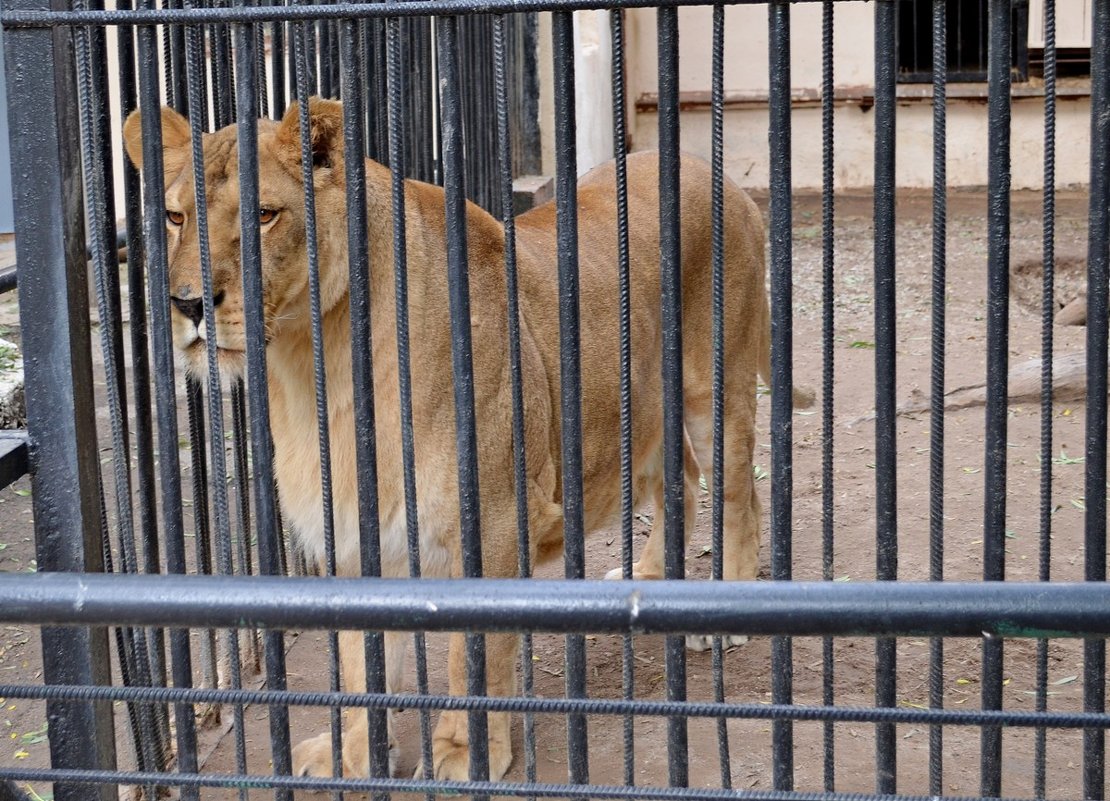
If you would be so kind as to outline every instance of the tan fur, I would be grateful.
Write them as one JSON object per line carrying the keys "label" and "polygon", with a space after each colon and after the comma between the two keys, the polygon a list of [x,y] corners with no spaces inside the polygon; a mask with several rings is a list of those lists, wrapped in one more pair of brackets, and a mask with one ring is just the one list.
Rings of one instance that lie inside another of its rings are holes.
{"label": "tan fur", "polygon": [[[305,216],[296,105],[280,123],[259,122],[259,177],[262,208],[280,211],[261,231],[269,391],[277,482],[283,511],[310,559],[323,563],[322,509],[306,259]],[[444,194],[438,187],[408,180],[405,197],[415,465],[424,576],[455,576],[461,573],[454,404],[446,274]],[[752,478],[756,375],[767,370],[768,320],[760,213],[742,189],[725,181],[725,579],[756,578],[761,513]],[[585,529],[590,532],[614,524],[620,513],[617,245],[614,166],[606,163],[583,178],[578,188],[581,298],[582,451]],[[484,575],[514,576],[518,565],[513,468],[503,229],[488,213],[466,205]],[[559,326],[554,205],[548,204],[516,218],[531,555],[539,562],[562,550]],[[314,175],[326,357],[338,568],[343,576],[359,573],[345,185],[340,103],[313,99],[310,106],[317,166]],[[661,507],[661,348],[657,156],[639,152],[628,157],[633,397],[632,427],[635,498]],[[408,576],[404,503],[389,171],[367,160],[373,366],[383,570],[389,576]],[[687,531],[696,514],[699,473],[710,475],[712,431],[710,171],[703,161],[682,157],[681,216]],[[224,296],[216,311],[221,372],[243,375],[245,341],[240,270],[236,130],[233,126],[203,137],[214,290]],[[180,299],[199,298],[201,285],[188,127],[167,108],[162,114],[167,208],[186,215],[183,226],[168,225],[171,293]],[[434,771],[437,778],[464,779],[469,772],[465,713],[444,712],[433,736]],[[517,636],[487,637],[489,693],[514,694]],[[174,338],[190,373],[206,375],[206,346],[193,322],[174,309]],[[491,778],[500,779],[512,763],[508,714],[493,714],[489,721]],[[301,743],[294,754],[298,773],[331,774],[327,734]],[[345,773],[366,773],[366,717],[358,715],[344,737]],[[358,634],[343,633],[343,680],[352,691],[366,686]],[[638,578],[662,577],[662,513],[634,571]],[[465,693],[465,663],[461,634],[450,640],[449,692]],[[400,690],[405,638],[393,634],[386,640],[390,692]],[[142,167],[140,119],[133,113],[124,128],[128,153]]]}

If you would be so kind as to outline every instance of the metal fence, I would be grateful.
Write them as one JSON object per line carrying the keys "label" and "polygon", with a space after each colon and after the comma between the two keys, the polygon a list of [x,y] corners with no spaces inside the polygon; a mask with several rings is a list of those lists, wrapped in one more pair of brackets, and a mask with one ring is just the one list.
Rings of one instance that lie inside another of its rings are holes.
{"label": "metal fence", "polygon": [[[0,698],[45,699],[49,719],[50,769],[0,764],[0,780],[53,783],[53,799],[112,798],[133,786],[149,797],[291,797],[300,789],[380,797],[396,792],[537,798],[859,798],[949,795],[952,731],[979,730],[980,797],[1002,797],[1007,777],[1017,769],[1004,740],[1013,731],[1034,735],[1030,781],[1007,779],[1005,789],[1021,798],[1059,796],[1053,781],[1080,773],[1083,798],[1103,798],[1105,791],[1105,635],[1110,634],[1110,592],[1105,589],[1110,1],[1092,0],[1084,584],[1051,582],[1054,263],[1055,51],[1050,0],[1044,53],[1045,186],[1039,583],[1006,582],[1010,161],[1011,3],[988,0],[989,91],[986,425],[983,446],[982,582],[944,582],[946,71],[932,72],[934,128],[929,583],[898,582],[895,145],[899,2],[874,2],[875,582],[834,582],[834,338],[835,311],[833,26],[837,4],[824,0],[822,38],[822,582],[793,582],[791,3],[768,5],[770,139],[770,583],[754,580],[755,562],[732,574],[736,554],[751,556],[753,431],[738,445],[737,420],[752,422],[761,332],[733,311],[743,300],[757,317],[764,301],[762,227],[737,228],[745,201],[724,174],[724,5],[713,7],[712,159],[708,168],[679,157],[678,9],[684,1],[658,7],[658,163],[625,154],[624,10],[659,3],[590,0],[420,0],[406,4],[98,3],[12,0],[3,9],[38,575],[0,575],[0,621],[42,625],[43,684],[0,684]],[[555,207],[513,220],[513,176],[538,171],[536,12],[552,12]],[[612,120],[575,119],[575,10],[611,7]],[[598,222],[579,215],[576,134],[583,126],[612,125],[615,164],[602,182],[611,212],[603,255],[580,248],[579,233]],[[837,705],[833,687],[839,638],[875,638],[871,706]],[[956,637],[981,639],[980,709],[945,709],[945,649]],[[111,171],[113,127],[132,115],[130,162],[124,166],[129,336],[125,344]],[[1082,637],[1082,710],[1051,711],[1049,640]],[[711,492],[712,579],[683,582],[688,512],[696,506],[697,469]],[[293,630],[325,631],[326,691],[306,691],[289,675],[285,652]],[[616,520],[622,582],[586,581],[585,536],[611,510]],[[634,581],[634,504],[655,488],[660,521],[650,538],[666,581]],[[1003,708],[1004,640],[1033,639],[1031,709]],[[929,638],[926,703],[908,707],[899,698],[898,637]],[[595,697],[587,658],[587,635],[620,634],[620,697]],[[289,416],[279,324],[300,325],[312,344],[297,366],[309,418]],[[419,765],[415,778],[391,777],[391,709],[416,710]],[[795,637],[821,637],[821,703],[795,703]],[[897,781],[900,734],[908,725],[928,731],[928,780],[910,788]],[[566,783],[541,780],[536,733],[540,718],[565,720],[565,747],[557,758]],[[536,637],[562,633],[559,698],[536,690]],[[231,713],[230,753],[223,771],[202,764],[203,717]],[[820,781],[796,787],[796,747],[803,725],[816,724]],[[303,706],[328,709],[321,758],[301,768]],[[665,634],[660,681],[644,683],[637,670],[642,635]],[[273,231],[303,225],[296,276],[280,273]],[[448,692],[434,691],[430,674],[441,657],[423,632],[452,632]],[[565,580],[512,578],[530,575],[539,549],[558,549],[564,540]],[[726,697],[726,678],[737,671],[764,671],[767,697]],[[271,305],[277,281],[300,280],[302,305],[293,324]],[[295,203],[274,207],[274,176],[258,170],[283,145],[280,180],[298,187]],[[947,2],[932,3],[932,64],[946,63]],[[767,663],[752,665],[743,650],[725,655],[742,634],[773,637]],[[416,694],[397,694],[397,650],[414,643]],[[108,93],[106,30],[118,35],[121,99],[117,108]],[[688,680],[687,638],[713,650],[703,685]],[[1066,770],[1048,752],[1055,730],[1083,732]],[[859,724],[874,744],[866,767],[845,748],[845,724]],[[613,342],[589,340],[600,307],[620,322]],[[449,560],[428,564],[429,536],[457,537]],[[715,759],[719,781],[691,787],[690,767]],[[599,465],[621,478],[609,499],[597,496]],[[736,766],[751,765],[770,789],[738,785]],[[342,97],[342,107],[284,102],[314,94]],[[648,169],[652,191],[629,192],[630,171]],[[179,456],[182,429],[189,429],[191,491]],[[87,287],[91,264],[100,326],[89,324]],[[535,343],[532,328],[540,315],[558,336]],[[540,373],[557,376],[545,398],[530,394]],[[692,242],[686,221],[708,220],[706,240]],[[595,271],[602,258],[611,295],[598,298]],[[637,327],[654,326],[660,341],[641,349]],[[738,721],[768,723],[767,736],[730,727]],[[665,738],[644,738],[645,718],[665,725]],[[242,331],[233,331],[223,315],[240,303]],[[297,504],[297,493],[320,485],[320,502]],[[713,734],[692,740],[691,724],[712,720]],[[759,269],[744,285],[736,253]],[[442,190],[404,182],[407,174],[442,183]],[[596,396],[599,374],[610,369],[608,395]],[[344,214],[346,241],[326,236]],[[251,660],[262,661],[262,685],[251,683]],[[186,381],[174,358],[187,358],[195,378]],[[301,452],[287,449],[290,430],[300,430]],[[545,447],[554,475],[535,469]],[[468,195],[504,222],[466,206]],[[429,387],[439,386],[440,406],[428,405]],[[191,502],[194,532],[186,532],[185,504]],[[94,371],[92,333],[104,366]]]}

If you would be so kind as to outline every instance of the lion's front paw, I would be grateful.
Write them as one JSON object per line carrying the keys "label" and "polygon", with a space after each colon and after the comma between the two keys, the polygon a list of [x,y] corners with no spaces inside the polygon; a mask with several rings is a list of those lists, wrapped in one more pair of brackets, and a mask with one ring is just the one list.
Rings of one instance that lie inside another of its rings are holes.
{"label": "lion's front paw", "polygon": [[331,736],[326,732],[315,737],[303,741],[296,745],[292,752],[293,776],[328,777],[334,776]]}
{"label": "lion's front paw", "polygon": [[[661,579],[662,575],[645,568],[638,562],[633,565],[631,580],[654,580]],[[605,577],[606,580],[621,580],[623,577],[623,569],[618,567],[608,571]]]}
{"label": "lion's front paw", "polygon": [[[468,745],[459,743],[447,738],[434,740],[432,759],[434,767],[434,779],[444,781],[468,781],[470,777],[470,758]],[[493,739],[490,743],[489,764],[491,781],[500,781],[508,771],[512,761],[511,748]],[[417,764],[413,777],[422,780],[424,773],[422,761]]]}
{"label": "lion's front paw", "polygon": [[[714,636],[710,635],[686,635],[686,645],[689,650],[700,652],[712,649]],[[722,637],[724,650],[726,650],[746,644],[749,638],[745,635],[730,635]]]}

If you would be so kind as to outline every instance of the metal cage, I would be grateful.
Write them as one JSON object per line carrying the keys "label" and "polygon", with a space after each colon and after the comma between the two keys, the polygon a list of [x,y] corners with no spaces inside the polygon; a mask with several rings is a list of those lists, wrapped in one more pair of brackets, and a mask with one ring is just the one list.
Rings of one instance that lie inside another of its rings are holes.
{"label": "metal cage", "polygon": [[[1066,545],[1081,552],[1086,583],[1051,582],[1055,160],[1057,154],[1054,0],[1045,0],[1042,415],[1038,582],[1006,582],[1012,28],[1022,3],[988,0],[986,383],[981,582],[945,582],[946,70],[934,70],[928,582],[899,582],[895,279],[898,0],[876,0],[874,9],[874,582],[835,582],[834,313],[837,296],[834,194],[834,1],[822,0],[821,581],[795,581],[791,545],[808,531],[794,520],[791,2],[767,4],[770,281],[770,581],[723,581],[726,13],[747,2],[713,5],[711,79],[712,465],[703,465],[709,487],[714,581],[684,581],[685,486],[678,0],[418,0],[379,3],[8,0],[3,10],[29,430],[0,456],[0,476],[9,482],[27,469],[32,477],[38,574],[0,575],[0,622],[42,626],[42,683],[0,684],[0,698],[45,700],[49,725],[50,768],[0,763],[0,798],[52,783],[55,801],[115,798],[125,786],[148,798],[290,798],[307,789],[381,799],[395,792],[509,797],[751,799],[948,796],[947,775],[967,760],[948,755],[953,729],[979,731],[978,795],[1057,797],[1049,739],[1054,730],[1081,731],[1081,753],[1069,767],[1084,798],[1103,799],[1105,784],[1105,636],[1110,633],[1106,579],[1108,214],[1110,214],[1110,0],[1092,0],[1084,530]],[[303,186],[312,364],[322,488],[323,557],[315,565],[288,535],[278,506],[264,302],[263,221],[242,214],[236,271],[243,285],[246,378],[222,384],[215,349],[208,348],[208,380],[187,379],[175,367],[172,315],[216,331],[221,263],[208,240],[208,176],[200,164],[183,168],[193,183],[201,286],[191,299],[171,284],[159,105],[186,113],[194,159],[203,155],[202,135],[236,124],[237,170],[220,179],[235,184],[241,208],[260,208],[259,118],[281,119],[294,102],[314,95],[341,97],[344,152],[382,163],[390,217],[388,262],[376,261],[368,235],[367,160],[345,158],[358,518],[346,532],[336,532],[311,106],[296,104]],[[528,577],[530,523],[513,180],[539,171],[539,13],[550,15],[564,579],[484,578],[473,354],[491,342],[472,337],[467,197],[501,218],[519,576]],[[632,376],[625,10],[657,8],[660,314],[665,581],[633,581]],[[438,366],[412,362],[407,250],[414,233],[404,225],[407,175],[441,185],[455,442],[432,443],[456,458],[461,562],[454,578],[422,578],[412,375]],[[586,580],[582,421],[583,346],[620,351],[621,425],[610,434],[621,469],[621,582]],[[576,138],[587,125],[612,127],[617,247],[611,255],[621,325],[619,342],[581,342]],[[402,472],[381,476],[377,469],[371,270],[386,270],[397,342]],[[576,119],[574,12],[610,9],[612,120]],[[342,768],[344,708],[348,726],[366,722],[368,775],[294,776],[292,722],[304,707],[326,708],[332,769]],[[874,704],[840,705],[834,695],[839,638],[872,638]],[[141,175],[129,161],[122,168],[127,261],[122,273],[118,252],[111,138],[123,118],[137,109],[146,135]],[[383,577],[378,486],[387,481],[403,488],[408,578]],[[945,708],[945,650],[957,637],[978,641],[981,708]],[[1082,639],[1082,708],[1054,711],[1050,702],[1049,641]],[[433,712],[465,714],[469,781],[437,778]],[[428,632],[465,632],[466,687],[439,692],[430,682]],[[285,651],[293,630],[325,631],[323,692],[298,688]],[[486,638],[521,634],[520,692],[487,696]],[[413,779],[390,775],[389,709],[416,710],[421,769]],[[588,672],[587,635],[618,634],[621,697],[593,697]],[[1003,708],[1005,641],[1027,639],[1035,679],[1030,709]],[[900,700],[899,638],[928,638],[927,702],[908,706]],[[387,693],[385,642],[393,632],[417,632],[414,694]],[[543,780],[537,767],[537,721],[553,715],[565,724],[564,782]],[[796,703],[794,637],[820,637],[820,703]],[[516,712],[514,774],[491,782],[490,715]],[[565,634],[558,697],[537,692],[535,636]],[[928,732],[927,782],[898,781],[900,725]],[[198,713],[231,715],[225,769],[208,769]],[[366,686],[343,687],[339,630],[361,632]],[[652,688],[638,681],[635,644],[644,635],[665,634],[660,677]],[[684,634],[710,635],[707,681],[688,681]],[[726,677],[744,670],[764,671],[768,697],[726,697]],[[820,755],[819,781],[797,783],[795,757],[802,726]],[[767,663],[745,664],[744,651],[726,654],[729,635],[771,636]],[[1031,777],[1004,760],[1010,731],[1033,731]],[[931,3],[932,60],[946,64],[949,2]],[[859,724],[873,742],[873,765],[843,749],[845,724]],[[358,542],[358,576],[337,577],[336,536]],[[643,753],[638,721],[662,721],[666,754]],[[120,102],[108,95],[108,30],[118,42]],[[612,738],[621,766],[599,783],[598,743]],[[740,763],[767,778],[766,788],[737,783]],[[691,744],[691,725],[712,721],[712,735]],[[248,738],[261,740],[265,765],[248,753]],[[89,320],[90,275],[100,325]],[[770,726],[766,739],[736,721]],[[716,760],[692,782],[690,766]]]}

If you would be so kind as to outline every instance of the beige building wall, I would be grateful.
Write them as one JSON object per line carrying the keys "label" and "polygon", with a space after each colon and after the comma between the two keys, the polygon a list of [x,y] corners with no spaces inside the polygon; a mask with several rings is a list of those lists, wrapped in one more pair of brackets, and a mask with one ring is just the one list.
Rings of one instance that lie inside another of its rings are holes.
{"label": "beige building wall", "polygon": [[[729,175],[743,186],[762,189],[769,184],[768,127],[768,29],[766,5],[727,7],[725,38],[725,165]],[[872,186],[874,129],[872,103],[874,72],[873,3],[837,3],[834,30],[835,135],[835,186],[840,190]],[[791,6],[791,84],[795,102],[792,117],[792,175],[795,188],[810,189],[821,186],[821,9],[818,4],[802,3]],[[711,85],[712,13],[710,8],[680,9],[680,87],[683,102],[681,147],[707,159],[711,153],[709,99]],[[948,103],[947,162],[950,186],[978,186],[986,184],[987,122],[984,83],[953,86]],[[657,89],[656,12],[650,8],[628,11],[628,90],[637,109],[632,122],[634,150],[657,147],[658,135],[654,105]],[[927,86],[900,85],[896,128],[897,180],[900,187],[932,186],[932,106]],[[1040,188],[1043,183],[1043,99],[1034,85],[1016,89],[1012,112],[1012,183],[1015,188]],[[1085,184],[1089,179],[1089,99],[1082,85],[1062,94],[1058,107],[1057,150],[1057,185]]]}

